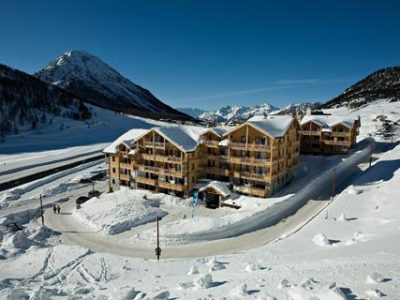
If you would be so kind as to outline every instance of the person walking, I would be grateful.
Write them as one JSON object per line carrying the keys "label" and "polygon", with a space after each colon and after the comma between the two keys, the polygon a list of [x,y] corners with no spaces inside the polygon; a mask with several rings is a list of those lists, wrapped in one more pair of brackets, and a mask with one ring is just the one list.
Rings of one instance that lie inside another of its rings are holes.
{"label": "person walking", "polygon": [[61,209],[59,205],[57,205],[57,211],[59,215],[61,210]]}
{"label": "person walking", "polygon": [[57,212],[57,208],[55,204],[53,207],[53,211],[55,215]]}

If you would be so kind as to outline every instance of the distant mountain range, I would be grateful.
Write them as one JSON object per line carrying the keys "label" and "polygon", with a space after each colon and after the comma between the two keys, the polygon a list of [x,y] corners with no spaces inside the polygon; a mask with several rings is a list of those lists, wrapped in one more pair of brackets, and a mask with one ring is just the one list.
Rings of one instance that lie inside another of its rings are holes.
{"label": "distant mountain range", "polygon": [[206,111],[199,109],[181,109],[182,111],[191,115],[201,120],[215,122],[229,122],[237,120],[242,120],[250,118],[251,116],[258,115],[268,114],[279,109],[267,103],[259,105],[251,106],[226,106],[216,110],[212,111]]}
{"label": "distant mountain range", "polygon": [[191,117],[181,112],[176,110],[159,100],[149,91],[129,80],[95,56],[84,51],[71,50],[65,53],[58,58],[49,63],[46,67],[34,74],[39,79],[62,88],[85,101],[100,107],[127,114],[158,119],[191,120]]}
{"label": "distant mountain range", "polygon": [[328,108],[340,106],[357,107],[366,103],[372,102],[379,99],[390,99],[393,101],[400,101],[400,65],[379,70],[369,75],[355,84],[346,89],[342,94],[329,101],[322,105],[322,108]]}
{"label": "distant mountain range", "polygon": [[307,108],[310,107],[314,109],[338,107],[343,106],[351,108],[355,108],[367,103],[382,99],[389,99],[392,101],[400,101],[400,65],[379,70],[371,74],[345,90],[342,94],[323,104],[316,102],[312,102],[296,104],[291,104],[284,108],[279,109],[268,103],[254,106],[226,106],[216,110],[210,111],[205,111],[201,109],[193,108],[184,108],[180,110],[194,117],[204,121],[229,122],[233,120],[246,120],[253,115],[272,114],[304,114]]}
{"label": "distant mountain range", "polygon": [[190,121],[197,119],[227,123],[246,120],[255,115],[295,113],[303,114],[308,106],[325,108],[342,106],[355,107],[380,99],[400,100],[400,67],[396,66],[376,71],[347,89],[340,95],[322,105],[315,103],[306,103],[291,105],[281,109],[267,103],[253,106],[226,106],[213,111],[209,111],[193,108],[174,109],[158,99],[149,91],[132,82],[96,57],[86,52],[73,50],[65,53],[61,56],[33,75],[28,74],[4,65],[0,65],[0,135],[17,134],[20,129],[34,129],[41,125],[52,121],[52,117],[57,117],[88,121],[92,118],[93,109],[90,104],[121,113],[155,119]]}

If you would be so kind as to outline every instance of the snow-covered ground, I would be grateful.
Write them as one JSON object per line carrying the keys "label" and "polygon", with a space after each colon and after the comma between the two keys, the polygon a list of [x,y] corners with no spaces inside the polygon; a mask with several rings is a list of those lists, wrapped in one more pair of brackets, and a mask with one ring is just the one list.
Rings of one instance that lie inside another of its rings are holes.
{"label": "snow-covered ground", "polygon": [[[132,128],[150,128],[154,126],[165,124],[165,122],[156,121],[139,117],[133,117],[114,112],[94,106],[89,106],[93,114],[93,118],[86,122],[58,117],[54,118],[51,124],[42,125],[36,130],[32,130],[28,128],[20,131],[19,135],[6,135],[4,143],[0,143],[0,160],[2,163],[10,161],[20,161],[28,159],[26,154],[30,153],[54,150],[61,150],[54,153],[58,159],[70,151],[81,153],[105,149],[104,146],[110,143],[123,133]],[[43,157],[49,154],[44,152]]]}
{"label": "snow-covered ground", "polygon": [[[69,201],[61,204],[64,214],[54,215],[52,211],[46,210],[46,222],[54,231],[41,227],[38,211],[29,205],[29,193],[37,193],[41,188],[54,189],[80,172],[68,175],[56,182],[49,181],[21,195],[19,199],[9,201],[10,205],[2,210],[1,229],[0,298],[21,299],[27,298],[48,299],[59,298],[114,299],[300,299],[397,299],[400,292],[400,221],[397,216],[400,206],[396,196],[400,191],[400,146],[394,137],[393,142],[378,140],[378,149],[386,152],[376,156],[373,166],[347,182],[351,185],[330,201],[314,199],[315,210],[299,212],[267,230],[260,230],[235,238],[224,239],[217,243],[200,243],[176,248],[177,255],[183,258],[165,259],[162,251],[161,260],[128,257],[140,252],[129,253],[129,248],[122,243],[109,246],[108,240],[118,236],[128,244],[133,235],[153,228],[154,222],[133,227],[119,234],[85,232],[85,226],[76,223],[77,214],[84,214],[97,230],[115,222],[118,226],[147,210],[158,209],[168,212],[160,224],[181,220],[178,224],[185,224],[191,220],[191,209],[187,202],[182,203],[170,196],[140,192],[149,199],[149,206],[144,209],[140,197],[129,202],[130,192],[126,190],[115,200],[111,193],[87,202],[80,211],[75,209],[73,200],[79,194],[77,189]],[[382,129],[381,121],[372,121],[384,111],[393,122],[400,119],[399,103],[381,103],[350,112],[338,108],[337,113],[361,115],[362,120],[361,137],[367,137]],[[325,158],[305,156],[298,172],[297,184],[289,186],[276,196],[283,197],[285,193],[295,193],[300,185],[306,185],[308,178],[303,174],[319,174],[322,164],[327,169],[339,163],[343,165],[352,160],[335,157]],[[218,218],[226,218],[225,211],[229,211],[231,218],[239,218],[240,210],[206,210],[199,206],[194,218],[215,214]],[[86,247],[79,246],[67,237],[80,236],[82,245],[87,237],[89,243],[94,234],[103,235],[103,242],[98,244],[95,252]],[[244,215],[263,206],[262,199],[236,200],[243,206]],[[257,244],[244,245],[237,251],[230,251],[230,245],[250,241],[250,237],[259,239]],[[10,224],[16,220],[26,228],[16,234],[11,231]],[[100,209],[107,207],[117,215],[121,213],[124,217],[115,219],[113,214],[107,214]],[[155,246],[143,250],[143,257],[151,257]],[[207,223],[198,218],[199,226],[211,228],[217,223]],[[53,194],[48,198],[56,202],[67,193]],[[185,251],[196,252],[196,258],[186,258]],[[215,256],[205,256],[200,253],[209,253],[220,253]],[[183,227],[183,232],[194,229],[188,225]],[[246,219],[251,220],[254,215],[250,213]],[[124,255],[114,255],[119,249]],[[163,245],[166,256],[171,255]],[[132,208],[136,205],[141,207],[136,211]],[[167,229],[161,225],[161,233]],[[31,209],[22,210],[24,206]],[[275,234],[276,238],[270,239]]]}
{"label": "snow-covered ground", "polygon": [[76,219],[82,223],[82,226],[94,228],[109,234],[118,234],[139,225],[154,221],[158,218],[164,217],[167,213],[158,207],[160,205],[155,201],[147,201],[146,196],[150,193],[143,191],[138,191],[134,193],[128,188],[123,188],[118,191],[113,193],[100,195],[99,198],[93,198],[81,205],[81,208],[75,209],[73,214]]}

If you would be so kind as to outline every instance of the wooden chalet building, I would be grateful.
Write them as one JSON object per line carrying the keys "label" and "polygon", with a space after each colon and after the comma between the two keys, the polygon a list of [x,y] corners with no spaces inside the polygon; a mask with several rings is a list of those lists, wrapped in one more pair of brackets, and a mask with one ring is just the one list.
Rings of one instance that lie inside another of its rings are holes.
{"label": "wooden chalet building", "polygon": [[361,125],[360,117],[355,119],[353,118],[328,115],[305,115],[301,121],[301,128],[300,132],[301,136],[301,153],[308,154],[345,154],[356,145],[356,139],[359,134],[359,129]]}
{"label": "wooden chalet building", "polygon": [[179,196],[188,196],[195,187],[199,180],[221,181],[230,186],[239,193],[262,197],[266,197],[286,183],[291,177],[293,172],[297,166],[300,148],[300,137],[299,133],[300,125],[297,120],[289,116],[273,116],[265,118],[254,118],[237,127],[229,127],[209,128],[190,126],[172,126],[158,127],[148,130],[136,129],[129,131],[114,142],[104,150],[108,167],[110,190],[117,190],[120,185],[151,190],[156,192],[173,193]]}

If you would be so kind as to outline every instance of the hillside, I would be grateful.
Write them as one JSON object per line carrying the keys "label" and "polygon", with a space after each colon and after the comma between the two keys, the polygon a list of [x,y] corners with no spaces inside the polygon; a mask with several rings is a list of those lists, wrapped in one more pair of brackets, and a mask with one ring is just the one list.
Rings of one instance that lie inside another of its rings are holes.
{"label": "hillside", "polygon": [[340,95],[322,105],[322,108],[331,108],[341,106],[348,106],[352,108],[358,107],[366,103],[381,99],[391,99],[394,101],[400,101],[400,65],[379,70],[369,75],[355,84],[348,88]]}
{"label": "hillside", "polygon": [[3,140],[5,135],[12,133],[17,135],[21,129],[36,129],[44,125],[53,123],[53,117],[61,117],[66,119],[81,120],[91,119],[92,113],[88,107],[82,100],[71,94],[55,86],[50,85],[40,80],[35,77],[25,73],[0,64],[0,103],[1,107],[0,114],[0,130],[1,140]]}
{"label": "hillside", "polygon": [[63,55],[49,63],[46,67],[34,74],[37,78],[62,88],[92,104],[104,108],[133,115],[158,119],[191,120],[191,117],[170,107],[158,99],[148,90],[134,83],[120,74],[119,72],[112,68],[95,56],[84,51],[73,50],[63,54]]}

